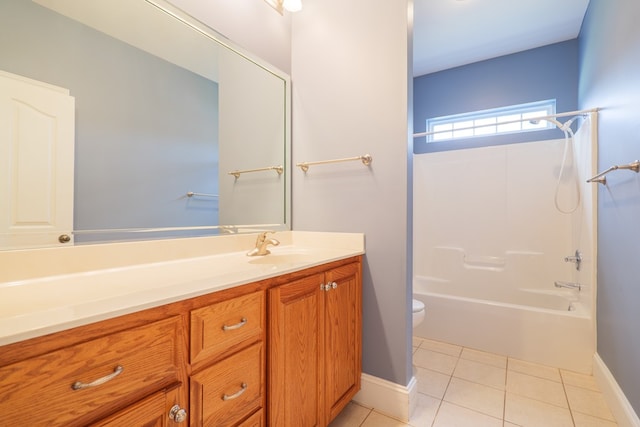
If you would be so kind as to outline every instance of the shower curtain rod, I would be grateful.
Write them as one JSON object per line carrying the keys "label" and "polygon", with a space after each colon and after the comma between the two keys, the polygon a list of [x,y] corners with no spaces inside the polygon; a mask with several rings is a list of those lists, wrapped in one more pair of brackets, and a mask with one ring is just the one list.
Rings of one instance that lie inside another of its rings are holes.
{"label": "shower curtain rod", "polygon": [[543,116],[501,122],[489,124],[477,125],[461,128],[426,132],[414,133],[412,138],[418,138],[441,133],[474,129],[484,127],[517,123],[527,121],[535,121],[558,118],[560,117],[577,116],[589,113],[599,112],[599,108],[594,108],[592,109],[580,110]]}

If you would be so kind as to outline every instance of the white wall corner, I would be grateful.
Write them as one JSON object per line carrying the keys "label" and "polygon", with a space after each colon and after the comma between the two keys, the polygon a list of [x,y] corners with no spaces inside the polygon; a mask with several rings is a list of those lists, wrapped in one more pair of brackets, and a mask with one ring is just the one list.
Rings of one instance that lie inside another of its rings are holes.
{"label": "white wall corner", "polygon": [[361,377],[361,389],[356,395],[353,400],[363,406],[368,407],[404,422],[408,422],[411,415],[417,405],[418,395],[418,391],[416,378],[412,377],[407,386],[403,386],[363,373]]}
{"label": "white wall corner", "polygon": [[594,377],[599,387],[603,394],[605,400],[620,427],[640,427],[640,419],[636,413],[612,374],[604,362],[597,353],[594,354],[593,373]]}

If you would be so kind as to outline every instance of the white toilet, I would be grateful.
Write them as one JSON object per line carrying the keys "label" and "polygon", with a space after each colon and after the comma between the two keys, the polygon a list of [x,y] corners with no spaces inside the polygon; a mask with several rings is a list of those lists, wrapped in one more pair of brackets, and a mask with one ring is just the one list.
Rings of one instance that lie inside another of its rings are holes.
{"label": "white toilet", "polygon": [[425,307],[424,303],[418,300],[414,299],[413,299],[412,303],[413,307],[412,309],[413,321],[413,328],[414,328],[418,325],[424,320],[425,314]]}

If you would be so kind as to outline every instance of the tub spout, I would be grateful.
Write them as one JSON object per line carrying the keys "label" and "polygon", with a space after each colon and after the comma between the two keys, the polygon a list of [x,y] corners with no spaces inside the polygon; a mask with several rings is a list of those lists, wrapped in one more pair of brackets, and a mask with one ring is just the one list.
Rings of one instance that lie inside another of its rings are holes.
{"label": "tub spout", "polygon": [[581,284],[572,282],[556,281],[554,283],[556,288],[563,288],[576,289],[581,292]]}

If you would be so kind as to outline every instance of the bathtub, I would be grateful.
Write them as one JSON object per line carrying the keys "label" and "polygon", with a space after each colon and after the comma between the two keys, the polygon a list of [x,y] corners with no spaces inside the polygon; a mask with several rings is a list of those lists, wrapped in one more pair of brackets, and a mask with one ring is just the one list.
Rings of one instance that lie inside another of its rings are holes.
{"label": "bathtub", "polygon": [[413,280],[413,297],[423,302],[426,308],[425,320],[413,330],[414,336],[446,342],[537,363],[583,373],[591,373],[592,361],[595,350],[594,323],[588,309],[580,301],[579,295],[576,291],[564,289],[541,290],[533,288],[506,289],[499,285],[478,285],[474,283],[454,283],[424,276],[416,276]]}

